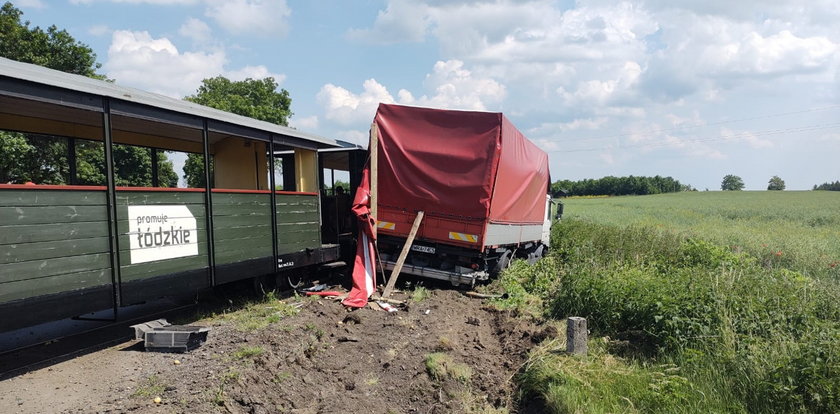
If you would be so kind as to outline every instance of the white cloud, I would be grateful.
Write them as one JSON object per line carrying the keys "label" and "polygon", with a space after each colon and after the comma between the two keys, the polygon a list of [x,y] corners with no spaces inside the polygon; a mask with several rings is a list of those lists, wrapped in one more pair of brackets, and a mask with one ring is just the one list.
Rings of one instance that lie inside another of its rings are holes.
{"label": "white cloud", "polygon": [[285,35],[289,28],[288,18],[292,13],[285,0],[209,0],[205,15],[211,18],[224,29],[233,34],[247,34],[264,36],[277,35]]}
{"label": "white cloud", "polygon": [[395,103],[394,99],[384,86],[380,84],[374,79],[368,79],[363,84],[363,91],[359,94],[355,94],[342,87],[331,84],[324,85],[317,95],[317,100],[324,108],[326,118],[342,125],[352,125],[371,121],[380,102],[389,103]]}
{"label": "white cloud", "polygon": [[474,77],[471,72],[463,67],[463,62],[453,60],[444,62],[439,60],[434,66],[433,72],[427,75],[423,85],[433,93],[415,97],[409,90],[400,89],[397,94],[399,99],[395,99],[385,86],[372,79],[366,80],[363,84],[363,92],[356,94],[345,88],[331,84],[324,85],[317,95],[317,99],[324,109],[326,118],[342,125],[353,125],[372,120],[379,103],[398,103],[410,105],[469,110],[487,110],[489,104],[499,103],[505,97],[505,87],[492,79]]}
{"label": "white cloud", "polygon": [[422,3],[406,0],[395,0],[389,2],[385,10],[379,12],[372,27],[368,29],[351,29],[346,33],[350,39],[362,41],[374,44],[388,44],[404,42],[419,42],[424,40],[430,21],[428,14],[428,7]]}
{"label": "white cloud", "polygon": [[182,36],[189,38],[198,43],[205,43],[211,40],[211,28],[204,22],[202,20],[190,17],[182,25],[179,29],[178,33]]}
{"label": "white cloud", "polygon": [[228,70],[225,66],[227,62],[224,51],[220,50],[211,52],[180,52],[168,38],[155,39],[147,32],[115,31],[108,52],[108,59],[104,66],[108,77],[116,79],[117,83],[178,98],[194,93],[203,79],[220,75],[239,81],[247,77],[258,78],[273,76],[279,83],[285,76],[271,73],[263,66],[249,66],[238,69]]}
{"label": "white cloud", "polygon": [[[457,60],[437,61],[432,73],[427,75],[424,85],[427,89],[435,91],[432,95],[424,95],[407,103],[422,106],[440,107],[453,109],[476,110],[488,110],[488,104],[500,103],[506,95],[505,86],[490,78],[482,78],[473,76],[472,72],[466,69],[463,62]],[[410,94],[401,93],[401,97],[406,101]]]}

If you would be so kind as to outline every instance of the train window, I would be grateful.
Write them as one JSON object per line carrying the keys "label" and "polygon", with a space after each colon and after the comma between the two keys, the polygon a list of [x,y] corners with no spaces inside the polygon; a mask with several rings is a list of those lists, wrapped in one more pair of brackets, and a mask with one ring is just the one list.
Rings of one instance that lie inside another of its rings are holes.
{"label": "train window", "polygon": [[179,125],[152,121],[124,115],[112,115],[113,152],[115,185],[121,187],[169,188],[204,187],[203,139],[201,130]]}

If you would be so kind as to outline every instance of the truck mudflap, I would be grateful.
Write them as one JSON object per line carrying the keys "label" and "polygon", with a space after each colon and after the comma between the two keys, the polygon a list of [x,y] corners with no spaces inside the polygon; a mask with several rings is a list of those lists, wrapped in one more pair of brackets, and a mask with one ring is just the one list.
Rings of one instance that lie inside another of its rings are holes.
{"label": "truck mudflap", "polygon": [[[455,266],[452,270],[443,270],[430,267],[413,265],[409,263],[405,263],[401,269],[401,273],[410,274],[422,277],[430,278],[447,281],[456,286],[464,284],[472,286],[478,281],[487,280],[490,276],[488,272],[484,271],[477,271],[472,269],[459,266]],[[387,260],[382,260],[382,265],[385,270],[393,270],[396,264],[395,262]]]}

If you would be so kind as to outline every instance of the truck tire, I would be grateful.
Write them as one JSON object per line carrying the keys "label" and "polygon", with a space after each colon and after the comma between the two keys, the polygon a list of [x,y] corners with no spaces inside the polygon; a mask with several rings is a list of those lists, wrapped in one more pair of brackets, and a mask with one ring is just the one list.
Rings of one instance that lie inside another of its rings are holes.
{"label": "truck tire", "polygon": [[540,245],[536,247],[534,251],[528,254],[528,258],[527,258],[529,265],[533,265],[544,256],[546,249],[545,245],[540,244]]}
{"label": "truck tire", "polygon": [[512,254],[512,250],[505,250],[498,260],[492,271],[492,274],[494,277],[499,275],[503,271],[509,267],[511,260]]}

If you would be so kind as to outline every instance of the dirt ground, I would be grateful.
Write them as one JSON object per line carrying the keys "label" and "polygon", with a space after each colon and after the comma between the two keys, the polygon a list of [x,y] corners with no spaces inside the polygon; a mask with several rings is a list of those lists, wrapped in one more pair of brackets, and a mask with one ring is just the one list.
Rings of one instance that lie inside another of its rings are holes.
{"label": "dirt ground", "polygon": [[[428,289],[428,297],[418,302],[408,300],[409,307],[392,313],[365,308],[350,313],[335,300],[292,297],[283,302],[300,307],[295,315],[272,318],[292,308],[282,304],[282,309],[266,306],[268,322],[237,319],[237,313],[194,320],[191,324],[211,327],[207,343],[185,354],[145,353],[140,343],[128,342],[0,382],[0,411],[7,413],[87,412],[292,413],[471,413],[536,412],[528,403],[520,401],[512,378],[524,363],[527,351],[552,330],[488,306],[484,300],[467,297],[455,289]],[[260,303],[248,310],[260,314]]]}

